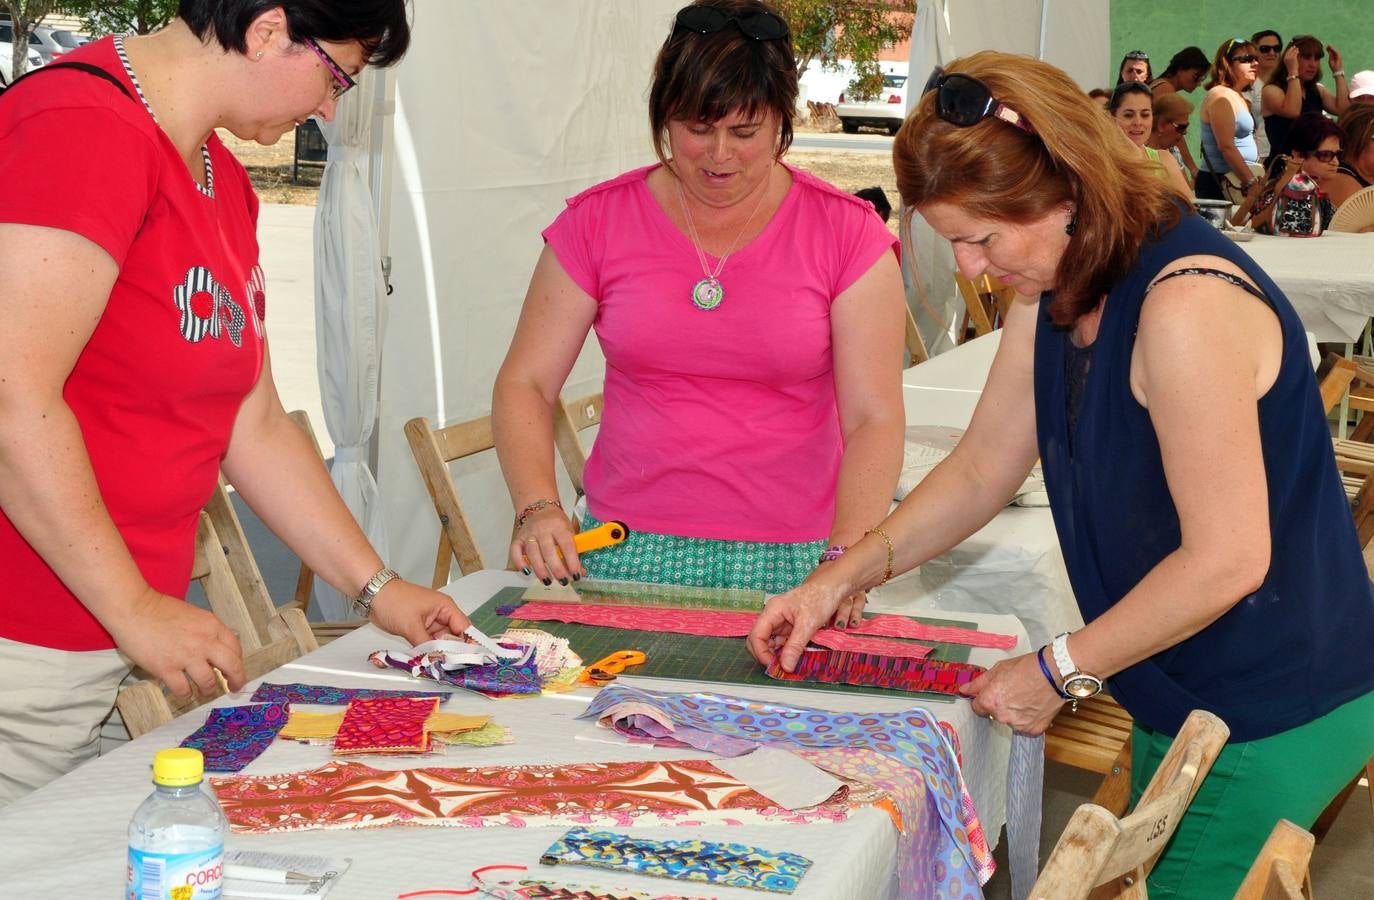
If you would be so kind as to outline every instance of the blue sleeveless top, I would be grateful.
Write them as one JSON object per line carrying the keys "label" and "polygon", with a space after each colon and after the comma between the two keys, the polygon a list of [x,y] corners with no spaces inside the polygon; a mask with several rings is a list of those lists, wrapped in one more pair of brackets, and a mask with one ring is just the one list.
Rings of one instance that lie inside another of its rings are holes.
{"label": "blue sleeveless top", "polygon": [[1072,433],[1068,419],[1066,373],[1075,367],[1070,331],[1053,325],[1046,314],[1051,295],[1043,294],[1035,344],[1035,396],[1039,445],[1046,485],[1070,580],[1085,621],[1091,622],[1112,606],[1181,543],[1180,524],[1165,478],[1157,437],[1148,414],[1131,394],[1129,372],[1136,330],[1148,283],[1167,264],[1185,255],[1208,254],[1235,262],[1263,290],[1281,323],[1283,344],[1278,380],[1258,402],[1262,448],[1268,482],[1271,564],[1263,584],[1199,633],[1111,677],[1111,694],[1143,725],[1174,735],[1191,709],[1208,709],[1230,725],[1232,741],[1256,740],[1299,726],[1374,688],[1374,594],[1333,457],[1330,434],[1309,360],[1303,325],[1282,292],[1244,252],[1196,215],[1187,215],[1180,225],[1143,245],[1138,261],[1108,294]]}
{"label": "blue sleeveless top", "polygon": [[[1254,136],[1255,121],[1248,107],[1235,114],[1234,143],[1243,160],[1248,163],[1258,161],[1258,147]],[[1199,163],[1199,169],[1217,174],[1228,174],[1232,170],[1222,154],[1210,122],[1201,122],[1201,139],[1202,159]],[[1268,128],[1268,119],[1265,119],[1266,129]]]}

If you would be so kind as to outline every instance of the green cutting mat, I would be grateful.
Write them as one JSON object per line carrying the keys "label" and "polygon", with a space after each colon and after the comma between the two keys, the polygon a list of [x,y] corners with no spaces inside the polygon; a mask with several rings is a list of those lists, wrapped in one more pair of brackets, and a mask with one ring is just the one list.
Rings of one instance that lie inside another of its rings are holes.
{"label": "green cutting mat", "polygon": [[[656,632],[634,631],[597,626],[546,621],[533,622],[497,615],[498,606],[522,603],[523,587],[509,587],[501,590],[470,615],[471,622],[487,634],[496,635],[510,628],[536,628],[568,639],[573,649],[588,665],[620,650],[641,650],[647,655],[647,662],[626,672],[631,675],[743,685],[752,685],[899,697],[919,697],[950,702],[951,696],[932,692],[912,692],[895,689],[814,682],[789,682],[770,678],[749,652],[744,638],[723,638]],[[919,642],[935,647],[929,658],[960,662],[968,661],[970,647],[961,644]],[[916,620],[929,624],[976,628],[976,623],[920,617]]]}

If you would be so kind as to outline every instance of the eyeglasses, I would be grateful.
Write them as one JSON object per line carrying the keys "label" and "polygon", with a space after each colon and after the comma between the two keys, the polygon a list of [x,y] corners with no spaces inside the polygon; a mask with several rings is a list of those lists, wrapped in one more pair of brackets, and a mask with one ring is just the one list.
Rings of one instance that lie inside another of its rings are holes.
{"label": "eyeglasses", "polygon": [[775,14],[765,11],[748,12],[743,14],[728,13],[715,6],[689,6],[679,10],[676,16],[676,25],[700,34],[712,34],[720,31],[732,22],[746,36],[755,40],[777,40],[790,36],[786,22]]}
{"label": "eyeglasses", "polygon": [[1125,59],[1136,60],[1140,60],[1149,61],[1150,57],[1144,50],[1134,50],[1125,54]]}
{"label": "eyeglasses", "polygon": [[314,39],[307,37],[302,40],[317,56],[330,72],[334,80],[330,95],[332,100],[337,101],[346,92],[356,86],[356,82],[343,69]]}
{"label": "eyeglasses", "polygon": [[996,99],[986,85],[976,78],[958,73],[946,74],[941,66],[936,66],[922,91],[922,97],[933,91],[937,91],[936,108],[938,115],[944,120],[961,127],[969,127],[988,117],[997,118],[1012,125],[1033,136],[1037,133],[1024,117]]}
{"label": "eyeglasses", "polygon": [[1268,55],[1273,54],[1278,54],[1281,48],[1281,44],[1262,44],[1257,45],[1257,49],[1260,53]]}
{"label": "eyeglasses", "polygon": [[1339,151],[1325,150],[1315,150],[1309,155],[1314,158],[1323,163],[1330,163],[1336,160],[1339,155]]}
{"label": "eyeglasses", "polygon": [[1237,63],[1255,63],[1259,61],[1259,58],[1253,54],[1243,54],[1232,57],[1228,57],[1229,61]]}
{"label": "eyeglasses", "polygon": [[1189,122],[1185,120],[1185,121],[1178,123],[1171,123],[1175,129],[1177,133],[1181,135],[1186,133],[1189,126]]}

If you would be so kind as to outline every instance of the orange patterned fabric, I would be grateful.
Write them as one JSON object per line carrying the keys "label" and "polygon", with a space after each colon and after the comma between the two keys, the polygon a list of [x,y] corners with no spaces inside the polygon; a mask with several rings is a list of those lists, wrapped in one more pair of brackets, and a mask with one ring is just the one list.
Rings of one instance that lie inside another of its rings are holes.
{"label": "orange patterned fabric", "polygon": [[430,736],[425,724],[427,719],[436,712],[439,702],[438,698],[406,698],[388,697],[382,698],[353,700],[348,707],[335,739],[334,752],[339,755],[366,753],[404,753],[427,752],[430,747]]}

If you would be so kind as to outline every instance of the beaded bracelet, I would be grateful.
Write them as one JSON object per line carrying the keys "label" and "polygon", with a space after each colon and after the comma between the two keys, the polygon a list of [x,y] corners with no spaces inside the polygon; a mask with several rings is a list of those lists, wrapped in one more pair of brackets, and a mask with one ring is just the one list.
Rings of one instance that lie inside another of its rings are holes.
{"label": "beaded bracelet", "polygon": [[834,561],[840,558],[847,550],[847,546],[841,545],[832,545],[820,554],[817,564]]}
{"label": "beaded bracelet", "polygon": [[886,583],[893,577],[895,562],[895,553],[893,543],[889,535],[882,528],[874,528],[865,533],[865,536],[872,534],[876,534],[881,537],[885,544],[887,553],[886,566],[884,573],[880,581],[874,587],[880,586]]}
{"label": "beaded bracelet", "polygon": [[550,506],[556,507],[560,510],[564,509],[560,500],[553,498],[542,498],[534,501],[524,507],[515,518],[515,527],[518,529],[523,526],[526,520],[532,515],[540,510]]}

